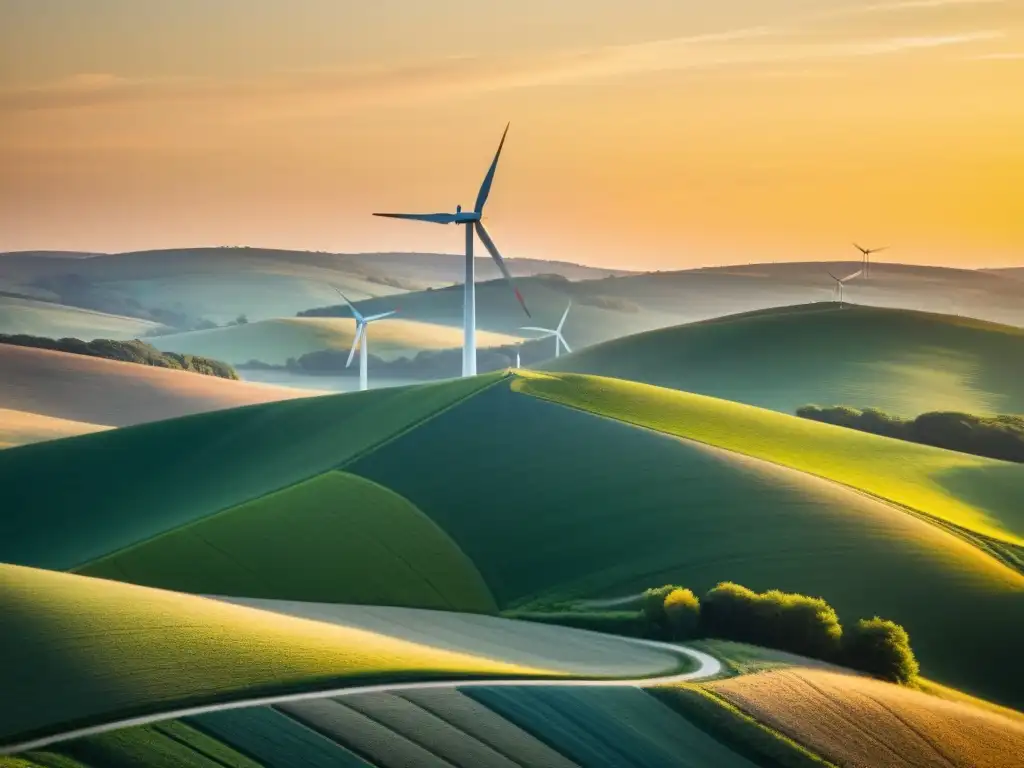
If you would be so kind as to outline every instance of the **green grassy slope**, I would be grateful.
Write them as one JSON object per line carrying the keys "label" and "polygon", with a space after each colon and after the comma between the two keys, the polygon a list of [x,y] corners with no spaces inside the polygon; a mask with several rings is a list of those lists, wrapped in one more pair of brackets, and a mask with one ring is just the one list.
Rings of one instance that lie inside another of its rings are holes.
{"label": "green grassy slope", "polygon": [[3,517],[0,521],[0,561],[60,569],[77,566],[190,522],[320,474],[501,378],[497,374],[468,380],[273,403],[206,414],[7,450],[0,453],[0,482],[6,490]]}
{"label": "green grassy slope", "polygon": [[475,566],[437,525],[399,494],[354,475],[333,471],[201,520],[85,566],[78,573],[191,593],[345,603],[369,603],[455,610],[493,612],[495,603]]}
{"label": "green grassy slope", "polygon": [[728,401],[613,379],[574,375],[523,374],[512,386],[527,394],[787,466],[871,493],[986,537],[1017,546],[1024,545],[1024,511],[1016,501],[1024,496],[1024,467],[1017,465],[910,443],[810,421]]}
{"label": "green grassy slope", "polygon": [[545,364],[547,370],[595,374],[638,381],[724,398],[790,413],[804,404],[869,406],[910,417],[930,410],[954,410],[978,413],[1024,412],[1024,330],[960,317],[897,310],[823,303],[781,308],[659,330],[608,342]]}
{"label": "green grassy slope", "polygon": [[[625,594],[668,581],[704,590],[723,580],[823,596],[849,619],[879,613],[907,626],[928,674],[1004,701],[1020,695],[1001,673],[1017,657],[1014,638],[1024,626],[1024,578],[975,547],[936,526],[869,497],[807,475],[521,395],[503,384],[487,391],[353,463],[348,470],[392,487],[437,521],[477,565],[502,608],[532,600]],[[742,421],[704,405],[692,413],[732,434],[757,436],[774,446],[773,432],[744,432]],[[621,402],[637,408],[659,390],[633,385]],[[803,421],[767,412],[759,412],[802,428]],[[650,408],[661,415],[672,411],[655,398]],[[921,599],[922,584],[943,602]],[[466,457],[469,469],[461,473],[455,457]],[[532,379],[516,381],[539,393]]]}
{"label": "green grassy slope", "polygon": [[6,565],[0,566],[0,615],[4,615],[4,631],[0,635],[0,745],[129,716],[274,693],[340,687],[360,682],[438,677],[533,675],[559,673],[433,648],[358,629],[294,618],[208,599],[69,574]]}
{"label": "green grassy slope", "polygon": [[93,311],[30,299],[0,296],[0,333],[11,334],[24,334],[54,338],[72,337],[88,340],[103,338],[122,340],[137,338],[162,326],[154,322]]}

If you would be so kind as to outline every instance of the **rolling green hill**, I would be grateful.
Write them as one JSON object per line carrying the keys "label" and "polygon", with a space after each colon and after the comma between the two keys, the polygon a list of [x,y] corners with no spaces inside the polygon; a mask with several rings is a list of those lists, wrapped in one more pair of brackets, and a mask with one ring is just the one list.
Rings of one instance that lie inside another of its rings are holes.
{"label": "rolling green hill", "polygon": [[[328,349],[349,352],[355,331],[355,322],[349,317],[333,318],[280,318],[233,326],[157,337],[150,340],[157,348],[166,351],[205,356],[216,356],[239,365],[254,360],[282,366],[289,358],[297,358],[310,352]],[[458,328],[397,318],[390,318],[373,324],[370,334],[370,353],[389,361],[403,356],[414,357],[418,351],[456,348],[462,345],[462,329]],[[478,336],[478,347],[483,348],[515,343],[521,338],[482,331]]]}
{"label": "rolling green hill", "polygon": [[[1005,703],[1020,704],[1020,690],[1002,671],[1016,663],[1016,640],[1024,624],[1024,583],[1019,556],[1024,524],[1017,501],[1024,493],[1024,467],[859,433],[726,401],[594,377],[528,373],[258,406],[16,449],[0,454],[0,475],[10,510],[0,523],[0,560],[69,569],[205,593],[229,590],[237,596],[423,604],[487,611],[490,595],[500,609],[556,599],[614,596],[673,581],[702,591],[722,580],[823,596],[844,616],[883,615],[908,627],[926,674]],[[480,574],[442,583],[439,574],[452,567]],[[922,601],[922,588],[943,598]],[[48,482],[60,470],[64,482]]]}
{"label": "rolling green hill", "polygon": [[544,364],[544,369],[600,375],[632,380],[743,402],[788,413],[805,404],[874,407],[906,417],[928,411],[951,410],[983,414],[1024,412],[1024,330],[960,317],[849,305],[840,310],[836,304],[825,303],[773,309],[669,328],[611,341]]}
{"label": "rolling green hill", "polygon": [[[531,676],[562,677],[572,671],[525,666],[427,646],[343,625],[306,620],[209,599],[104,580],[0,564],[0,610],[4,617],[4,631],[0,637],[0,689],[0,746],[94,724],[225,701],[402,679]],[[651,675],[671,669],[675,659],[667,654],[649,658]]]}

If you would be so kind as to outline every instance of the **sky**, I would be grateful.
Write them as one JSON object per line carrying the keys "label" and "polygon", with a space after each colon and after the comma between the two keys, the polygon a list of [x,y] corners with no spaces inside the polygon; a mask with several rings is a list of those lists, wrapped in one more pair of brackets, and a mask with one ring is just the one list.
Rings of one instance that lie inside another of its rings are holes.
{"label": "sky", "polygon": [[488,227],[505,256],[561,259],[601,266],[668,270],[719,264],[857,257],[850,241],[889,246],[888,260],[972,267],[1024,265],[1024,0],[373,0],[0,0],[0,250],[74,250],[102,252],[209,245],[243,245],[333,251],[460,251],[462,232],[452,227],[373,218],[373,211],[443,211],[471,205],[506,123],[512,123],[486,213]]}

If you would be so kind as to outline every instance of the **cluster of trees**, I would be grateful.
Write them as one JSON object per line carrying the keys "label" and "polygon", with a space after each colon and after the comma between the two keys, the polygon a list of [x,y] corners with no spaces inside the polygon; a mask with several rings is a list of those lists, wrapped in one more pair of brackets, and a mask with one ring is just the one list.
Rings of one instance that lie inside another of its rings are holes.
{"label": "cluster of trees", "polygon": [[909,683],[917,676],[919,669],[906,632],[899,624],[877,617],[860,620],[851,627],[843,628],[834,609],[823,599],[775,590],[758,593],[735,583],[724,582],[711,589],[700,599],[690,590],[672,584],[646,591],[642,609],[650,634],[667,639],[722,638],[774,648],[840,664],[892,682]]}
{"label": "cluster of trees", "polygon": [[121,341],[101,339],[86,342],[75,338],[52,339],[27,335],[0,335],[0,343],[26,347],[38,348],[171,369],[188,371],[233,380],[239,379],[237,372],[229,365],[220,361],[202,357],[161,351],[150,345],[139,340]]}
{"label": "cluster of trees", "polygon": [[912,419],[905,419],[874,409],[860,410],[844,406],[822,407],[808,405],[797,409],[796,413],[799,417],[908,441],[996,459],[1024,463],[1024,416],[1008,415],[986,417],[956,412],[929,412]]}

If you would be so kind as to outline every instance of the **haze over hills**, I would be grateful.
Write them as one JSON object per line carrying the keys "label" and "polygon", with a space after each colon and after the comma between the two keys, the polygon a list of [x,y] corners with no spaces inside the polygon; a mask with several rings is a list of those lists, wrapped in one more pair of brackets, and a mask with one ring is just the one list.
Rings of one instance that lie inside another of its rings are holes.
{"label": "haze over hills", "polygon": [[543,369],[605,375],[729,399],[789,413],[806,404],[872,407],[907,417],[939,409],[981,414],[1024,413],[1024,329],[953,316],[872,307],[818,303],[746,313],[619,338],[543,364]]}

